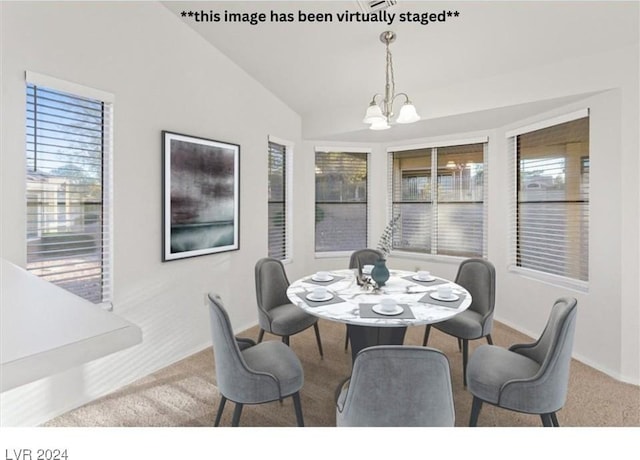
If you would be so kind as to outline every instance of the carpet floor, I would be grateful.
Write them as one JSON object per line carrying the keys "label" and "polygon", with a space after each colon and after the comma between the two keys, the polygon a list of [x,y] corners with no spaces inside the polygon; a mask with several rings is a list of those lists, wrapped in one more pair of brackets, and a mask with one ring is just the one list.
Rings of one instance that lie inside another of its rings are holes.
{"label": "carpet floor", "polygon": [[[213,351],[208,348],[77,409],[50,420],[44,426],[67,427],[156,427],[213,426],[220,395],[216,387]],[[620,382],[575,360],[572,359],[568,396],[565,407],[557,413],[561,427],[640,427],[640,387]],[[291,346],[302,362],[305,374],[305,384],[300,394],[306,427],[335,427],[334,393],[338,384],[351,370],[351,353],[344,351],[345,325],[321,320],[320,328],[324,349],[324,360],[319,357],[312,328],[291,338]],[[458,351],[456,339],[432,328],[429,345],[444,352],[450,360],[456,415],[455,426],[468,426],[472,397],[462,384],[462,354]],[[291,397],[283,401],[244,407],[240,424],[244,426],[263,427],[280,427],[295,426],[295,416]],[[517,413],[485,404],[480,415],[478,425],[486,427],[517,427],[542,426],[539,416]],[[524,343],[533,340],[499,323],[494,323],[493,344],[506,347],[514,343]],[[405,344],[421,345],[424,326],[407,330]],[[229,403],[220,426],[230,426],[233,404]],[[255,327],[237,336],[256,339],[259,328]],[[476,347],[487,342],[479,340],[470,342],[470,356]],[[265,335],[265,340],[278,340],[276,336]]]}

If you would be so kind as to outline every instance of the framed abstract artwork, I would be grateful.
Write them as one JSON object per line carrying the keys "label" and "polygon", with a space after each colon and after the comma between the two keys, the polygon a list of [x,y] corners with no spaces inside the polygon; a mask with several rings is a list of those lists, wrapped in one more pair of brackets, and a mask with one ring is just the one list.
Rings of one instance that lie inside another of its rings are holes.
{"label": "framed abstract artwork", "polygon": [[163,261],[167,261],[234,250],[239,250],[239,187],[240,149],[239,145],[165,131],[162,131],[163,159]]}

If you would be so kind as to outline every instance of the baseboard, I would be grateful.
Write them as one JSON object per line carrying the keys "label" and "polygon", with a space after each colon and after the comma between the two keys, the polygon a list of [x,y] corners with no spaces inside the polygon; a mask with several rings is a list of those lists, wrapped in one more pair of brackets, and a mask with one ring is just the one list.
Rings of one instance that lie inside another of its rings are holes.
{"label": "baseboard", "polygon": [[98,393],[81,399],[47,414],[43,414],[43,420],[38,420],[30,426],[39,426],[55,418],[75,409],[90,403],[96,400],[115,392],[124,387],[140,379],[159,371],[195,354],[211,346],[211,342],[192,347],[171,361],[146,371],[140,375],[135,375],[128,379],[121,380],[115,385]]}

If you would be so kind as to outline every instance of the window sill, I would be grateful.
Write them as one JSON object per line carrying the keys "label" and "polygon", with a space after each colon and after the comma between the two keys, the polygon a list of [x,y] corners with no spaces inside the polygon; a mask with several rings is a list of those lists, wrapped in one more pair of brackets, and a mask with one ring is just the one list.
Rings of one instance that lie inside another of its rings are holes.
{"label": "window sill", "polygon": [[581,281],[566,277],[546,273],[538,271],[520,267],[511,264],[508,269],[510,272],[521,276],[525,278],[544,283],[555,287],[566,288],[573,290],[580,293],[589,293],[589,285],[588,281]]}
{"label": "window sill", "polygon": [[431,254],[394,250],[389,257],[393,258],[424,261],[428,261],[447,264],[455,265],[459,265],[463,261],[471,257],[450,256],[446,255]]}
{"label": "window sill", "polygon": [[89,302],[45,281],[5,260],[0,260],[2,317],[1,332],[0,393],[138,344],[142,341],[142,332],[139,327]]}
{"label": "window sill", "polygon": [[350,257],[353,252],[354,251],[336,251],[334,252],[315,252],[314,256],[318,259],[333,258],[335,258]]}

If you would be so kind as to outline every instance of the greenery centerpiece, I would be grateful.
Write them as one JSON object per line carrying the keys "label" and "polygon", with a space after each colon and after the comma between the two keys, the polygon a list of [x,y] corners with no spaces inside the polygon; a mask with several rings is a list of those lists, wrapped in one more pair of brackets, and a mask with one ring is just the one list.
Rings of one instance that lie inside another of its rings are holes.
{"label": "greenery centerpiece", "polygon": [[383,259],[387,259],[391,252],[393,248],[393,230],[396,228],[400,215],[397,215],[389,221],[382,234],[378,243],[377,248],[383,255]]}

